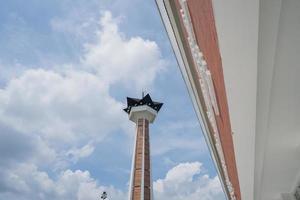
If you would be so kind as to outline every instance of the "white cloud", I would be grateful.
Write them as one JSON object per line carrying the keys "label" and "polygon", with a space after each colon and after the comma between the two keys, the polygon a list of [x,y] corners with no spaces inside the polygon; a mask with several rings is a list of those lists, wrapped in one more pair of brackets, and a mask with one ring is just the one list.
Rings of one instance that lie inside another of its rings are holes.
{"label": "white cloud", "polygon": [[194,200],[222,200],[225,198],[218,177],[210,178],[207,174],[203,174],[201,168],[202,164],[198,162],[194,162],[192,163],[181,163],[168,171],[164,179],[159,179],[154,182],[154,191],[155,199],[160,200],[170,199],[175,200],[183,200],[187,199]]}
{"label": "white cloud", "polygon": [[[120,122],[124,121],[124,115],[122,112],[122,104],[109,95],[112,84],[119,83],[120,86],[133,87],[141,89],[152,84],[157,74],[163,67],[165,61],[161,59],[161,55],[160,50],[155,42],[136,37],[126,39],[123,33],[119,32],[117,20],[112,18],[111,13],[107,11],[101,18],[100,29],[96,31],[98,39],[96,43],[92,44],[86,44],[86,52],[82,57],[80,65],[89,72],[78,71],[78,67],[72,67],[68,66],[68,70],[61,69],[56,71],[38,69],[34,70],[27,70],[17,78],[11,79],[4,89],[0,89],[0,120],[1,120],[24,132],[37,132],[48,140],[67,142],[74,142],[74,140],[80,140],[87,135],[97,136],[99,138],[104,135],[119,127]],[[96,76],[90,73],[90,69],[96,70]]]}
{"label": "white cloud", "polygon": [[76,163],[80,158],[82,158],[90,156],[93,152],[95,148],[94,146],[90,144],[86,144],[86,145],[80,148],[73,148],[67,151],[66,156],[70,158],[72,161]]}
{"label": "white cloud", "polygon": [[20,162],[38,163],[42,166],[46,166],[51,163],[55,160],[57,155],[55,151],[48,146],[48,144],[37,135],[31,134],[27,134],[20,132],[12,127],[8,126],[0,121],[0,149],[1,155],[0,164],[0,168],[8,168]]}
{"label": "white cloud", "polygon": [[155,78],[165,63],[161,58],[160,50],[155,42],[138,37],[128,38],[118,30],[118,20],[113,18],[110,12],[105,12],[96,31],[97,40],[95,44],[89,43],[85,45],[86,51],[79,63],[71,65],[67,64],[59,70],[56,66],[53,70],[31,69],[26,70],[16,77],[12,77],[0,91],[0,122],[6,124],[22,134],[30,135],[40,141],[41,152],[48,149],[52,156],[56,155],[56,168],[66,167],[65,159],[75,162],[80,158],[89,156],[94,150],[94,146],[110,133],[119,130],[128,131],[128,123],[127,116],[122,112],[123,104],[110,95],[112,85],[120,87],[132,87],[141,89],[152,85]]}
{"label": "white cloud", "polygon": [[93,44],[86,44],[86,53],[83,57],[82,64],[89,69],[95,71],[100,78],[106,82],[112,84],[117,83],[126,84],[126,86],[131,88],[141,90],[146,87],[149,87],[153,82],[158,73],[163,69],[167,62],[161,58],[161,53],[159,47],[154,41],[146,40],[140,37],[134,37],[128,38],[118,30],[118,20],[113,18],[110,12],[104,12],[103,16],[100,21],[102,29],[96,33],[97,35],[97,41]]}
{"label": "white cloud", "polygon": [[126,194],[112,186],[100,186],[97,181],[91,177],[90,173],[87,171],[75,170],[77,171],[66,170],[61,172],[56,179],[51,179],[45,171],[39,171],[35,165],[25,164],[21,164],[13,169],[7,170],[1,173],[0,190],[5,190],[5,193],[0,193],[0,199],[4,199],[4,197],[14,200],[15,199],[22,199],[26,200],[35,199],[39,199],[48,200],[52,199],[61,200],[71,199],[84,200],[94,200],[99,198],[100,194],[104,191],[108,193],[110,198],[116,200],[126,200]]}
{"label": "white cloud", "polygon": [[[119,190],[112,186],[104,186],[94,179],[93,179],[88,171],[84,171],[78,170],[74,171],[70,170],[63,170],[56,178],[52,178],[44,171],[40,171],[35,164],[19,164],[13,168],[0,171],[1,178],[0,183],[0,191],[6,191],[1,193],[0,194],[0,198],[29,200],[30,199],[39,199],[48,200],[52,199],[61,200],[69,199],[86,200],[93,200],[99,198],[100,194],[104,191],[108,192],[110,200],[124,200],[128,198],[126,192]],[[198,162],[191,163],[181,163],[168,171],[164,179],[159,179],[154,182],[154,191],[155,199],[160,200],[170,199],[175,200],[183,200],[187,199],[194,200],[223,200],[224,197],[218,177],[211,178],[206,174],[202,174],[202,164]]]}
{"label": "white cloud", "polygon": [[79,72],[71,71],[61,74],[51,71],[46,71],[41,70],[27,70],[23,75],[16,79],[11,80],[5,89],[0,90],[0,119],[10,125],[23,132],[38,134],[52,144],[58,145],[75,144],[79,141],[86,141],[91,138],[100,140],[103,136],[120,127],[115,124],[122,124],[125,120],[122,110],[122,104],[109,95],[108,86],[95,76],[84,72]]}
{"label": "white cloud", "polygon": [[[1,161],[0,166],[0,199],[24,200],[33,199],[82,199],[86,200],[99,198],[100,192],[106,190],[114,200],[124,200],[127,195],[111,186],[107,187],[101,186],[90,176],[89,172],[66,170],[68,166],[82,158],[90,156],[99,142],[109,135],[116,131],[128,131],[129,122],[126,115],[122,110],[124,105],[111,96],[111,90],[112,86],[120,88],[143,89],[152,85],[158,73],[164,68],[165,62],[161,57],[160,50],[155,42],[138,37],[128,38],[118,30],[118,20],[112,18],[111,12],[105,12],[96,31],[96,43],[85,44],[85,52],[81,57],[80,63],[66,64],[61,67],[56,67],[46,70],[41,68],[29,69],[24,68],[15,76],[11,75],[5,79],[5,86],[0,87],[0,143],[6,143],[0,148],[6,148],[0,154]],[[52,21],[53,28],[61,29],[63,25],[56,21]],[[49,177],[48,172],[39,169],[54,169],[54,178]],[[94,25],[93,19],[87,22],[88,30]],[[86,33],[81,26],[78,35]]]}

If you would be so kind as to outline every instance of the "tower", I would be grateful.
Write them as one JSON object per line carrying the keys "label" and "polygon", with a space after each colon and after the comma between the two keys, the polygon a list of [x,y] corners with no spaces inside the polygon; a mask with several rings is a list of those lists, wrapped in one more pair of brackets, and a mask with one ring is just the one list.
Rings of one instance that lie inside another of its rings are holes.
{"label": "tower", "polygon": [[128,115],[130,120],[136,124],[136,131],[134,153],[133,153],[131,174],[130,183],[129,200],[152,200],[153,196],[152,189],[153,191],[151,176],[151,164],[150,151],[149,128],[149,123],[153,123],[159,111],[163,104],[161,103],[152,101],[152,100],[149,94],[148,94],[141,99],[131,98],[127,97],[127,106],[124,110]]}

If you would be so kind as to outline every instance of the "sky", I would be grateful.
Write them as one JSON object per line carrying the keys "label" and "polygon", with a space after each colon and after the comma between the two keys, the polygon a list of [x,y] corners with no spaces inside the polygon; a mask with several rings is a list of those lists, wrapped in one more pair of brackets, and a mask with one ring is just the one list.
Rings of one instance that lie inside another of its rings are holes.
{"label": "sky", "polygon": [[25,1],[12,0],[0,3],[0,200],[54,200],[98,200],[102,192],[106,191],[110,200],[127,200],[134,138],[134,125],[122,109],[126,107],[126,97],[141,97],[143,91],[150,93],[153,99],[164,103],[154,124],[150,127],[154,196],[156,200],[181,200],[185,199],[198,200],[225,200],[223,192],[183,80],[178,67],[169,41],[154,1],[130,0],[50,0],[46,1],[32,0]]}

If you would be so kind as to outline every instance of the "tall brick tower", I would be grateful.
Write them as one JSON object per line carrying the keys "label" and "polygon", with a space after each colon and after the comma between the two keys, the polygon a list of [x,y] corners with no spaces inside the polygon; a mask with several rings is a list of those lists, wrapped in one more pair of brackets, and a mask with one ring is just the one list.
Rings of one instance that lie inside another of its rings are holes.
{"label": "tall brick tower", "polygon": [[150,143],[149,138],[149,123],[153,123],[158,112],[163,104],[161,103],[152,101],[152,100],[149,94],[148,94],[141,99],[131,98],[127,97],[127,108],[123,109],[129,115],[129,119],[136,124],[136,130],[135,145],[132,163],[131,178],[130,183],[129,200],[153,200],[151,173]]}

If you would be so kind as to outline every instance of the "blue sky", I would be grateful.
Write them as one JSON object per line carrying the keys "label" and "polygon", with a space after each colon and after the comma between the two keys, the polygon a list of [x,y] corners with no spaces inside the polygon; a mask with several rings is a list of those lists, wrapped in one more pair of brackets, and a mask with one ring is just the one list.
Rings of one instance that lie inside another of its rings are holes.
{"label": "blue sky", "polygon": [[89,0],[54,0],[48,1],[28,0],[25,5],[21,0],[13,0],[0,4],[0,151],[0,177],[0,199],[95,199],[103,190],[107,190],[112,200],[126,200],[131,163],[131,156],[133,144],[134,126],[122,111],[127,96],[140,97],[143,90],[149,92],[154,99],[164,103],[155,124],[151,125],[151,141],[153,168],[154,191],[156,199],[225,199],[186,89],[154,1],[128,0]]}

